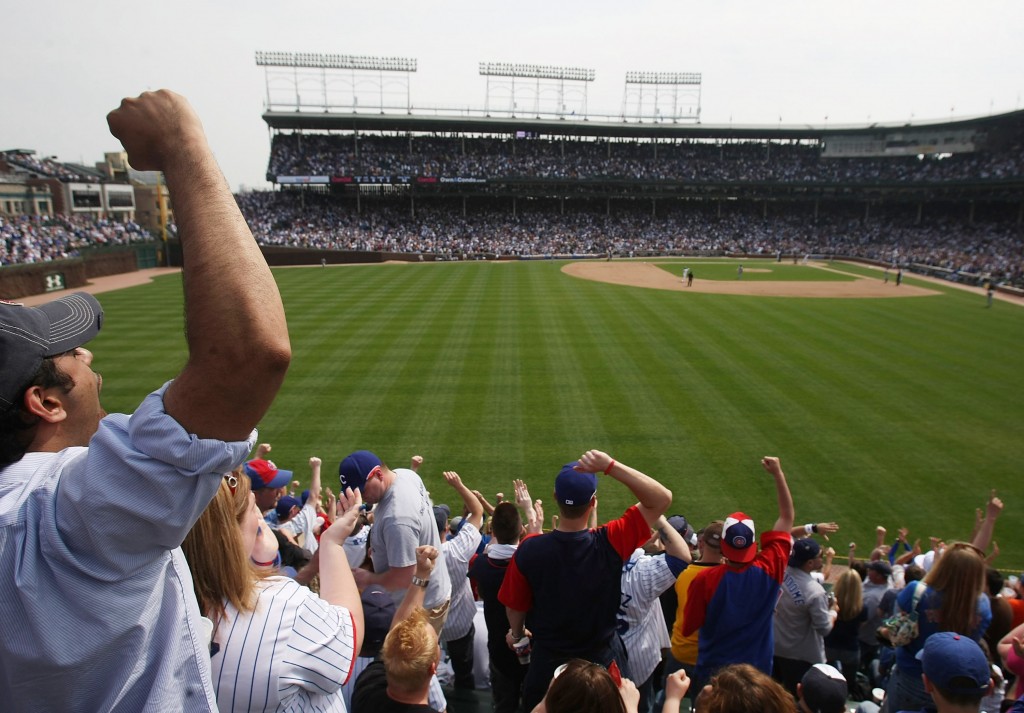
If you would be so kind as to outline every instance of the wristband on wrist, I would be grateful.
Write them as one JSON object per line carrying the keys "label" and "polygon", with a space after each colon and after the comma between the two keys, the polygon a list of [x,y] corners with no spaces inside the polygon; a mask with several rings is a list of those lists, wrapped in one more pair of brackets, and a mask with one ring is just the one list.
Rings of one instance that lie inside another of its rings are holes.
{"label": "wristband on wrist", "polygon": [[817,530],[814,525],[810,523],[804,525],[804,530],[806,535],[809,536]]}
{"label": "wristband on wrist", "polygon": [[424,579],[414,575],[413,576],[411,581],[412,585],[425,588],[429,585],[429,579]]}
{"label": "wristband on wrist", "polygon": [[818,525],[816,524],[811,524],[812,531],[815,533],[818,533],[819,531]]}
{"label": "wristband on wrist", "polygon": [[615,459],[611,459],[609,465],[602,472],[606,475],[610,474],[611,469],[613,468],[616,463]]}

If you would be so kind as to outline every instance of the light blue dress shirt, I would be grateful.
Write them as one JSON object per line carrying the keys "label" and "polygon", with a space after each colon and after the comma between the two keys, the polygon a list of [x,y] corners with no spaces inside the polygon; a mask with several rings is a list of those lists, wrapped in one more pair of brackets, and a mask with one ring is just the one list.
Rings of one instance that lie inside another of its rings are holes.
{"label": "light blue dress shirt", "polygon": [[203,640],[190,572],[178,546],[215,494],[222,476],[243,461],[255,441],[227,443],[193,437],[162,409],[165,386],[147,397],[133,416],[115,414],[104,418],[88,447],[72,447],[57,453],[30,453],[0,472],[0,708],[6,710],[97,711],[216,711],[207,641]]}

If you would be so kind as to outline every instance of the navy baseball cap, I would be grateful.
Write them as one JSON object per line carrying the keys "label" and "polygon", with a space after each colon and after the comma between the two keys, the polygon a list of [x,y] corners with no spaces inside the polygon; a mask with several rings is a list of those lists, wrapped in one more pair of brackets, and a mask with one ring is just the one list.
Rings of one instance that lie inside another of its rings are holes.
{"label": "navy baseball cap", "polygon": [[279,499],[275,507],[279,519],[283,519],[287,517],[293,507],[302,507],[301,502],[296,498],[286,494]]}
{"label": "navy baseball cap", "polygon": [[436,522],[437,527],[439,532],[443,532],[446,528],[451,511],[447,504],[440,504],[433,507],[433,512]]}
{"label": "navy baseball cap", "polygon": [[361,595],[365,633],[359,655],[361,657],[374,657],[380,652],[385,638],[390,630],[396,607],[391,595],[384,589],[375,586],[366,589]]}
{"label": "navy baseball cap", "polygon": [[693,529],[683,515],[674,515],[667,518],[668,524],[676,530],[688,545],[692,547],[697,545],[697,536]]}
{"label": "navy baseball cap", "polygon": [[23,304],[0,300],[0,407],[5,408],[18,402],[45,358],[57,356],[83,345],[95,337],[102,326],[103,309],[93,296],[83,292],[77,292],[37,307],[30,307]]}
{"label": "navy baseball cap", "polygon": [[987,692],[991,674],[987,658],[979,645],[971,638],[952,632],[940,632],[930,635],[917,656],[921,660],[923,672],[934,685],[946,692],[959,695],[982,696]]}
{"label": "navy baseball cap", "polygon": [[246,463],[243,468],[244,472],[248,475],[251,481],[251,487],[253,491],[265,488],[280,488],[288,484],[292,480],[293,471],[279,469],[273,461],[261,459],[254,459]]}
{"label": "navy baseball cap", "polygon": [[339,478],[342,491],[351,488],[362,491],[369,476],[375,469],[383,466],[381,459],[373,453],[367,450],[358,450],[345,457],[339,465]]}
{"label": "navy baseball cap", "polygon": [[555,480],[555,496],[559,503],[570,506],[588,504],[591,498],[596,494],[597,486],[597,478],[595,474],[581,471],[576,469],[579,464],[578,460],[564,465]]}
{"label": "navy baseball cap", "polygon": [[789,566],[800,567],[806,563],[816,558],[821,553],[821,547],[818,542],[810,538],[801,538],[794,542],[788,564]]}
{"label": "navy baseball cap", "polygon": [[801,681],[801,690],[804,702],[813,713],[846,713],[846,703],[848,695],[848,685],[844,675],[831,665],[819,663],[814,665],[806,672]]}

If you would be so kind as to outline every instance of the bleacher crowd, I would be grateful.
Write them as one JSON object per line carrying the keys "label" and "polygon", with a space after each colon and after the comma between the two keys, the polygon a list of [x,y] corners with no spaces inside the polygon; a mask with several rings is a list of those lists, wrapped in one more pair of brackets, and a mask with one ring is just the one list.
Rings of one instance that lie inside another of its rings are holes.
{"label": "bleacher crowd", "polygon": [[148,231],[132,221],[121,221],[78,215],[60,215],[48,216],[26,215],[0,215],[0,265],[9,265],[42,262],[78,256],[83,249],[153,241]]}
{"label": "bleacher crowd", "polygon": [[997,153],[962,153],[941,158],[912,156],[875,158],[823,158],[818,146],[796,143],[767,143],[753,142],[721,144],[699,142],[669,143],[550,140],[545,139],[511,140],[492,138],[404,137],[279,134],[273,139],[268,173],[273,176],[313,175],[362,176],[439,176],[494,179],[601,179],[706,182],[775,182],[824,183],[937,182],[991,180],[1024,177],[1024,145]]}
{"label": "bleacher crowd", "polygon": [[94,174],[75,170],[67,164],[51,158],[38,158],[32,154],[16,151],[5,151],[0,153],[0,159],[11,165],[26,169],[38,175],[57,179],[63,182],[90,183],[97,183],[102,180]]}
{"label": "bleacher crowd", "polygon": [[896,264],[918,263],[976,275],[990,275],[998,282],[1024,286],[1024,229],[1013,220],[971,223],[946,214],[917,224],[914,215],[882,214],[865,221],[859,212],[822,212],[816,220],[809,212],[798,211],[765,217],[758,210],[732,211],[717,217],[713,209],[669,210],[652,218],[649,209],[614,210],[610,216],[592,208],[559,212],[558,202],[541,202],[513,215],[508,202],[487,201],[464,216],[460,204],[421,201],[412,217],[407,203],[395,201],[356,212],[354,208],[321,194],[282,191],[245,193],[236,197],[258,242],[265,245],[296,246],[328,250],[361,250],[414,253],[446,257],[475,256],[577,255],[651,253],[790,255],[832,255],[856,257]]}

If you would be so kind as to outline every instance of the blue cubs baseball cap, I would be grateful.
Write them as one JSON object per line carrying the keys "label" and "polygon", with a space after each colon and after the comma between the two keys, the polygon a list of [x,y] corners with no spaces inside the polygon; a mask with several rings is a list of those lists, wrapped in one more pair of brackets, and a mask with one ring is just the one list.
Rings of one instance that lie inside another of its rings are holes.
{"label": "blue cubs baseball cap", "polygon": [[351,488],[362,491],[368,478],[374,470],[383,466],[381,459],[375,454],[367,450],[358,450],[345,457],[339,465],[339,478],[342,491]]}

